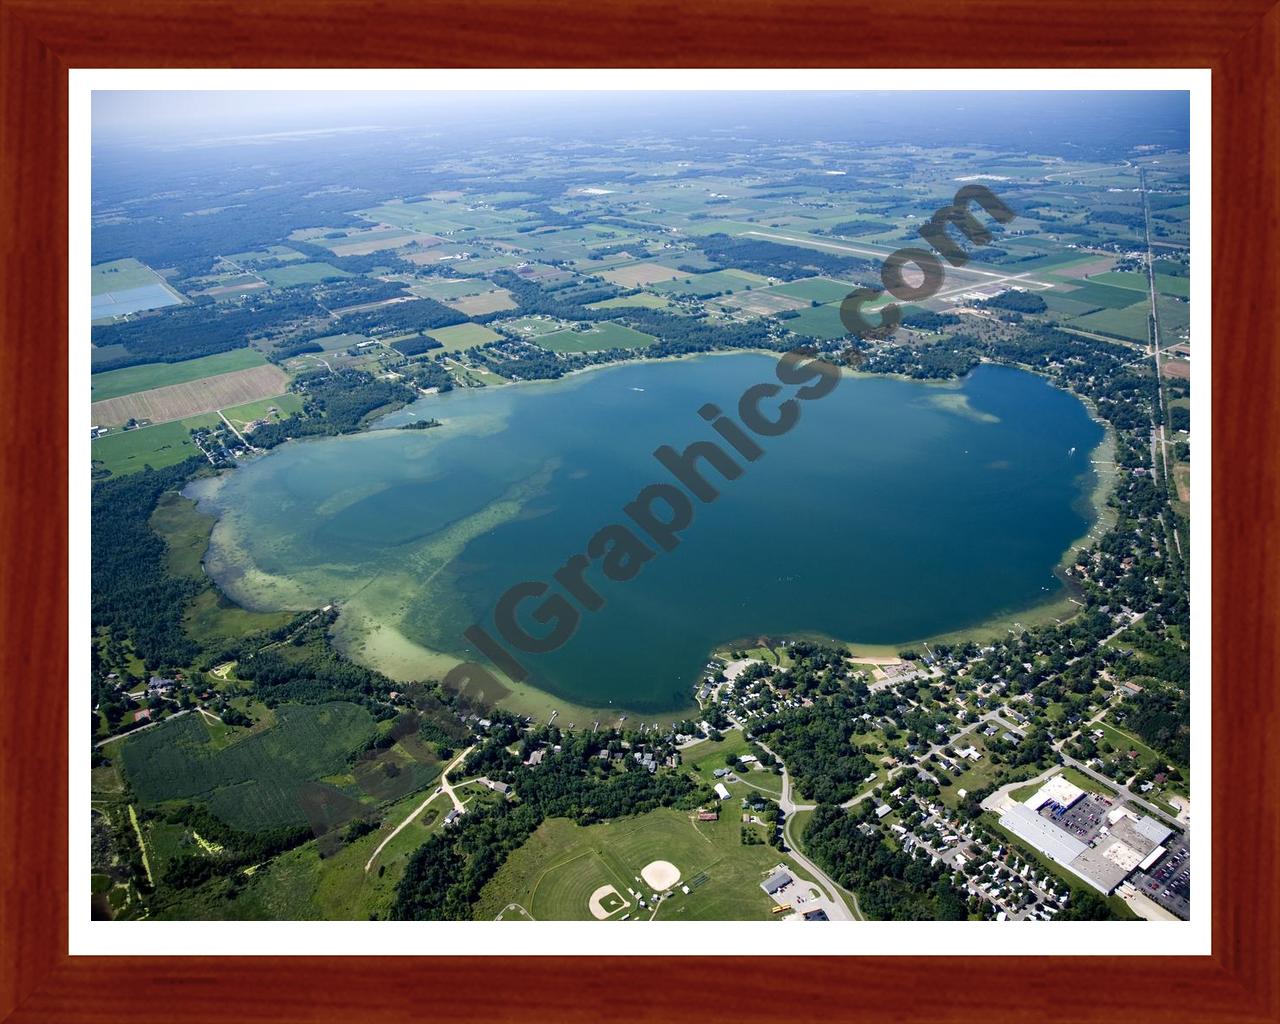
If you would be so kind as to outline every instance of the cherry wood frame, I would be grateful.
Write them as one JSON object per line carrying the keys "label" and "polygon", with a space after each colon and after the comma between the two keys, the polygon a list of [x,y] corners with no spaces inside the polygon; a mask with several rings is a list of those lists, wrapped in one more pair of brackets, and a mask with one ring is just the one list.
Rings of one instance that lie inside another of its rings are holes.
{"label": "cherry wood frame", "polygon": [[[1280,105],[1280,9],[1263,0],[925,0],[903,7],[858,0],[739,0],[727,5],[650,0],[499,0],[485,4],[356,0],[133,0],[0,0],[3,107],[0,147],[3,341],[0,345],[0,645],[5,700],[0,705],[0,1018],[11,1021],[391,1021],[432,1016],[447,1020],[778,1020],[1242,1022],[1280,1020],[1280,953],[1277,949],[1277,763],[1275,751],[1280,546],[1276,436],[1280,367],[1276,352],[1280,165],[1275,126]],[[67,70],[73,67],[440,67],[444,66],[1209,67],[1213,70],[1214,451],[1213,666],[1213,955],[1187,958],[803,958],[769,964],[738,957],[676,958],[98,958],[67,955],[67,440]]]}

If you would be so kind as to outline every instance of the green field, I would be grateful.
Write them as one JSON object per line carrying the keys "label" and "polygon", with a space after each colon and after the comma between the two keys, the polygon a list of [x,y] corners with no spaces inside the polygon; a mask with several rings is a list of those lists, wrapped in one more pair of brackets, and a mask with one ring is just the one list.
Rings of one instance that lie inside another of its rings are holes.
{"label": "green field", "polygon": [[360,747],[373,731],[373,719],[365,709],[351,703],[336,702],[322,705],[283,705],[276,710],[277,724],[259,733],[247,732],[234,744],[215,750],[201,714],[193,712],[124,740],[119,749],[122,769],[138,799],[145,804],[194,799],[206,801],[212,811],[236,829],[262,829],[340,819],[358,802],[338,787],[315,780],[347,770],[347,755]]}
{"label": "green field", "polygon": [[[612,913],[612,921],[629,914],[631,919],[688,920],[770,920],[773,903],[758,886],[782,856],[768,845],[742,845],[739,801],[732,799],[723,803],[719,822],[696,822],[691,811],[659,809],[640,816],[584,827],[562,818],[547,819],[522,847],[513,853],[482,891],[475,909],[476,919],[492,920],[514,903],[539,920],[595,920],[589,908],[589,897],[601,886],[612,885],[629,906]],[[653,914],[652,889],[640,879],[642,868],[656,860],[670,861],[680,872],[680,881]],[[686,895],[680,885],[703,874],[708,878]],[[638,890],[650,905],[643,910],[629,890]]]}
{"label": "green field", "polygon": [[604,309],[636,307],[659,309],[671,309],[671,303],[663,297],[643,292],[639,292],[633,295],[620,297],[589,304],[586,308],[595,310]]}
{"label": "green field", "polygon": [[393,902],[395,887],[411,854],[442,826],[447,797],[438,797],[383,849],[369,872],[364,870],[369,858],[391,831],[424,802],[424,794],[419,792],[385,808],[383,827],[322,856],[317,841],[309,842],[255,868],[234,895],[195,891],[184,895],[184,901],[168,906],[160,916],[167,919],[290,920],[368,920],[373,916],[385,918]]}
{"label": "green field", "polygon": [[451,300],[467,296],[480,294],[494,289],[494,285],[481,278],[468,278],[464,279],[437,279],[413,284],[408,288],[413,294],[442,301]]}
{"label": "green field", "polygon": [[[1060,293],[1062,297],[1078,302],[1110,309],[1120,309],[1133,304],[1140,297],[1135,295],[1133,289],[1100,283],[1096,283],[1096,279],[1088,279],[1079,287]],[[1102,277],[1111,275],[1098,275]]]}
{"label": "green field", "polygon": [[1148,322],[1149,306],[1145,300],[1121,309],[1101,309],[1096,312],[1077,317],[1070,321],[1070,326],[1083,330],[1110,334],[1134,341],[1144,343],[1148,340],[1149,332]]}
{"label": "green field", "polygon": [[759,275],[737,270],[724,270],[695,275],[649,285],[648,289],[663,294],[688,295],[698,297],[707,297],[719,294],[740,292],[767,284],[767,279]]}
{"label": "green field", "polygon": [[96,265],[91,270],[92,294],[97,295],[109,292],[118,292],[164,282],[163,279],[148,267],[134,258],[127,258]]}
{"label": "green field", "polygon": [[614,348],[645,348],[656,340],[650,335],[610,321],[596,323],[587,331],[563,330],[540,337],[537,342],[541,346],[558,353],[575,353],[597,351]]}
{"label": "green field", "polygon": [[304,402],[301,396],[293,393],[287,393],[281,395],[221,410],[224,416],[238,429],[242,429],[249,423],[260,419],[278,420],[287,417],[293,413],[302,413]]}
{"label": "green field", "polygon": [[119,431],[94,439],[90,445],[94,471],[103,470],[115,475],[122,475],[142,470],[147,465],[157,469],[180,462],[200,452],[189,436],[192,428],[213,426],[221,422],[215,412],[182,420],[126,431]]}
{"label": "green field", "polygon": [[326,263],[320,262],[308,262],[288,266],[262,270],[261,274],[273,288],[283,288],[296,285],[317,283],[327,279],[347,277],[351,276],[348,272],[340,270]]}
{"label": "green field", "polygon": [[[464,323],[427,331],[427,335],[443,344],[445,352],[454,352],[500,340],[501,336],[489,327],[473,323]],[[431,350],[431,354],[435,354],[438,350]]]}
{"label": "green field", "polygon": [[199,380],[210,376],[249,368],[264,364],[266,360],[258,351],[246,347],[199,358],[172,363],[149,363],[93,374],[91,378],[91,396],[93,401],[101,401],[159,387]]}
{"label": "green field", "polygon": [[[1114,286],[1138,291],[1144,293],[1148,292],[1148,283],[1145,273],[1123,272],[1109,272],[1091,276],[1088,280],[1108,286]],[[1170,276],[1157,273],[1153,279],[1158,293],[1184,298],[1189,297],[1190,279],[1184,276]]]}
{"label": "green field", "polygon": [[799,310],[796,317],[774,318],[788,330],[802,336],[812,337],[823,340],[830,340],[846,336],[848,332],[840,317],[840,307],[838,302]]}
{"label": "green field", "polygon": [[856,286],[852,284],[821,277],[815,277],[781,284],[768,289],[769,293],[810,301],[816,300],[821,303],[840,303]]}

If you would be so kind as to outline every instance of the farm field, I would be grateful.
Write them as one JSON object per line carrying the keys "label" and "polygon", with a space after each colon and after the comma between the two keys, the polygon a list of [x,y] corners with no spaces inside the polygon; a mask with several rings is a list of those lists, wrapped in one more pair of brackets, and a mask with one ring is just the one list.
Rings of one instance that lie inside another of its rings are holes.
{"label": "farm field", "polygon": [[197,906],[181,902],[160,916],[171,919],[288,920],[370,920],[373,915],[385,919],[394,900],[396,886],[412,853],[442,827],[448,798],[439,796],[380,852],[371,870],[365,871],[366,864],[388,833],[425,800],[424,792],[417,792],[384,808],[382,827],[353,841],[344,842],[338,849],[326,848],[322,856],[319,841],[309,842],[258,867],[231,899],[222,896]]}
{"label": "farm field", "polygon": [[517,304],[508,291],[499,288],[479,294],[461,297],[446,301],[445,304],[468,316],[479,316],[516,308]]}
{"label": "farm field", "polygon": [[445,352],[454,352],[481,345],[500,339],[500,335],[487,326],[471,323],[464,323],[426,331],[427,336],[443,344]]}
{"label": "farm field", "polygon": [[141,470],[148,465],[158,469],[175,464],[201,452],[188,435],[193,428],[215,426],[219,421],[215,412],[178,421],[126,431],[116,432],[94,439],[91,444],[91,455],[95,472],[122,475]]}
{"label": "farm field", "polygon": [[[692,811],[662,808],[636,817],[584,827],[565,819],[547,819],[522,847],[515,851],[482,891],[476,905],[475,918],[490,921],[514,903],[525,909],[535,920],[594,920],[589,901],[602,887],[611,886],[621,900],[606,899],[603,908],[614,907],[608,918],[679,920],[768,920],[773,903],[758,886],[780,860],[779,852],[766,845],[743,846],[737,799],[724,802],[719,821],[697,822]],[[677,868],[680,880],[655,914],[650,897],[654,890],[640,879],[643,868],[656,861],[667,861]],[[640,892],[650,906],[641,909],[630,889]],[[690,883],[691,892],[684,895],[679,886]]]}
{"label": "farm field", "polygon": [[781,295],[808,301],[817,300],[820,304],[842,302],[847,295],[858,286],[828,278],[817,277],[780,284],[769,289],[769,294]]}
{"label": "farm field", "polygon": [[[844,337],[848,333],[841,319],[839,304],[833,303],[799,310],[796,316],[783,319],[779,321],[786,329],[799,335],[826,340]],[[867,310],[873,309],[868,305]]]}
{"label": "farm field", "polygon": [[709,297],[721,294],[735,293],[766,285],[768,279],[745,271],[733,270],[723,270],[683,277],[653,285],[651,289],[661,294],[687,295],[697,297]]}
{"label": "farm field", "polygon": [[248,732],[229,746],[214,750],[203,716],[193,711],[121,742],[120,761],[125,776],[141,803],[154,805],[166,801],[197,798],[207,801],[211,810],[234,828],[257,830],[320,821],[333,823],[360,810],[360,803],[337,787],[316,780],[346,770],[346,757],[373,732],[373,720],[366,710],[354,704],[339,702],[321,705],[283,705],[276,709],[276,725],[257,733]]}
{"label": "farm field", "polygon": [[602,272],[599,276],[612,283],[624,288],[630,288],[667,281],[683,276],[680,271],[655,263],[643,262]]}
{"label": "farm field", "polygon": [[619,297],[589,304],[586,308],[593,309],[610,309],[614,308],[639,307],[657,309],[669,309],[673,307],[667,298],[643,292],[632,295]]}
{"label": "farm field", "polygon": [[126,258],[100,264],[93,267],[91,273],[92,294],[96,296],[104,293],[125,291],[157,283],[162,279],[146,265],[133,258]]}
{"label": "farm field", "polygon": [[1078,287],[1072,287],[1070,291],[1064,290],[1060,294],[1064,297],[1074,301],[1112,309],[1120,309],[1133,304],[1136,300],[1133,289],[1117,287],[1113,285],[1097,283],[1093,278],[1086,281]]}
{"label": "farm field", "polygon": [[127,258],[98,265],[92,268],[91,279],[92,294],[91,307],[91,319],[95,321],[175,305],[184,301],[183,297],[167,285],[162,277],[136,259]]}
{"label": "farm field", "polygon": [[338,269],[326,263],[313,263],[309,262],[282,267],[262,270],[261,274],[273,288],[283,288],[297,285],[318,283],[327,279],[349,277],[350,273]]}
{"label": "farm field", "polygon": [[551,333],[537,339],[538,344],[552,351],[563,353],[588,352],[614,348],[640,348],[650,346],[656,340],[650,335],[616,323],[606,321],[595,324],[591,329],[584,331],[564,330]]}
{"label": "farm field", "polygon": [[1070,326],[1085,330],[1117,335],[1133,341],[1146,343],[1148,336],[1148,319],[1149,307],[1147,301],[1141,301],[1133,305],[1120,309],[1102,309],[1092,313],[1077,317],[1070,321]]}
{"label": "farm field", "polygon": [[91,378],[91,398],[97,402],[170,385],[188,382],[216,375],[263,365],[267,362],[260,353],[251,348],[244,348],[174,363],[148,363],[93,374]]}
{"label": "farm field", "polygon": [[[1116,272],[1109,272],[1092,276],[1089,281],[1109,286],[1122,287],[1146,293],[1148,289],[1146,276],[1142,273]],[[1158,293],[1184,298],[1189,297],[1190,278],[1182,276],[1171,276],[1157,273],[1153,279]]]}
{"label": "farm field", "polygon": [[282,394],[286,390],[287,376],[279,367],[268,364],[187,382],[152,389],[92,403],[92,417],[95,425],[114,426],[126,423],[130,418],[162,423]]}

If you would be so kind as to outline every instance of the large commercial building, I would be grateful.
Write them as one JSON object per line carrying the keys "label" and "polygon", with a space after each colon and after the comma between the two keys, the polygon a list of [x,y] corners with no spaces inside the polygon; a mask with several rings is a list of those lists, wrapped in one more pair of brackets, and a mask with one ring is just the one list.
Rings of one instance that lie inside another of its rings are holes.
{"label": "large commercial building", "polygon": [[1137,868],[1145,870],[1160,860],[1172,830],[1150,816],[1136,817],[1126,808],[1117,808],[1106,816],[1107,824],[1100,827],[1090,842],[1085,842],[1057,824],[1065,811],[1077,804],[1086,793],[1059,775],[1047,781],[1031,798],[1020,804],[1015,804],[1000,817],[1001,826],[1031,847],[1072,873],[1105,895],[1109,895]]}

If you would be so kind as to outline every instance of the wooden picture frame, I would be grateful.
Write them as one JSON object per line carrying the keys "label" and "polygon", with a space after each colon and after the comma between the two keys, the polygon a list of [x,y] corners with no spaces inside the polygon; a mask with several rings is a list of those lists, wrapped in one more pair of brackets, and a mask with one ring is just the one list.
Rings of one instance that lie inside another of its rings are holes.
{"label": "wooden picture frame", "polygon": [[[1264,2],[1173,0],[1160,6],[1081,0],[1071,3],[925,3],[891,10],[873,4],[745,0],[730,7],[553,0],[464,5],[281,0],[276,3],[0,0],[0,49],[4,58],[2,185],[4,341],[0,351],[4,453],[0,455],[1,641],[6,697],[0,718],[0,1018],[7,1021],[255,1021],[444,1019],[498,1021],[548,1016],[561,1021],[779,1020],[1012,1021],[1280,1021],[1277,759],[1275,753],[1280,545],[1276,531],[1280,360],[1274,345],[1279,285],[1274,236],[1280,221],[1280,8]],[[75,67],[792,66],[942,67],[951,65],[1022,67],[1207,67],[1212,69],[1214,322],[1213,635],[1213,952],[1207,957],[1042,958],[1011,963],[997,957],[797,958],[769,964],[746,957],[661,958],[69,957],[67,950],[68,573],[89,570],[68,564],[67,339],[68,70]]]}

